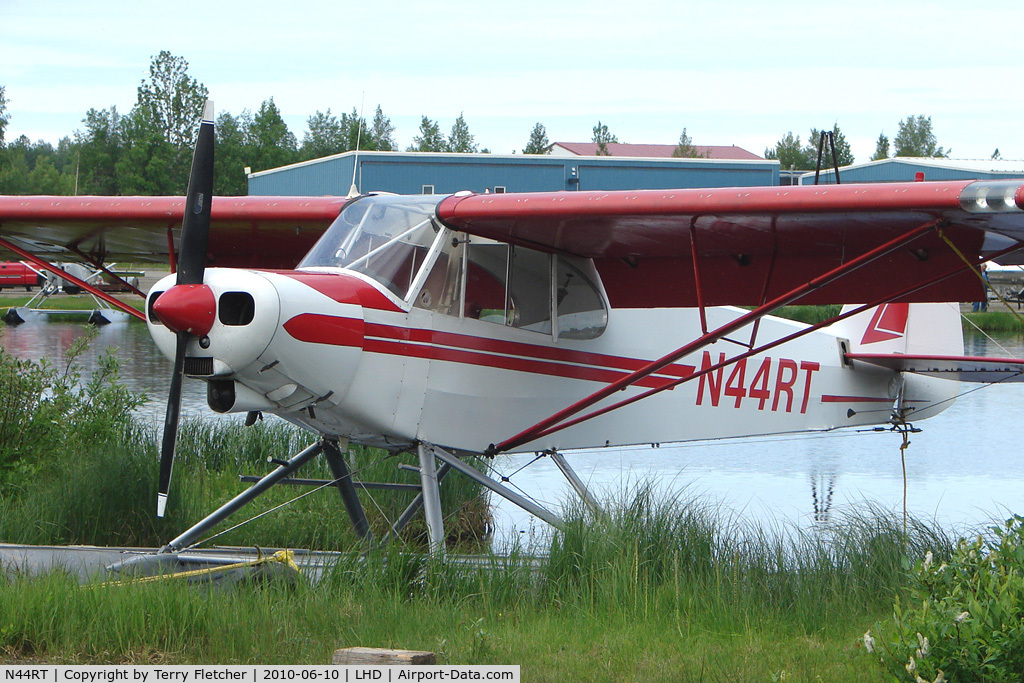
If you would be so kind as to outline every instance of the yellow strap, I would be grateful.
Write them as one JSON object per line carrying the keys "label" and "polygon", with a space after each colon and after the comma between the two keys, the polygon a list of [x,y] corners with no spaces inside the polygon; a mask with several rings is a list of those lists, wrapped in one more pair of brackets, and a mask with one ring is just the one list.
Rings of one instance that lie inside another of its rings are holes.
{"label": "yellow strap", "polygon": [[296,571],[302,573],[294,561],[294,552],[290,550],[277,551],[272,556],[262,557],[252,561],[235,563],[215,567],[142,577],[125,579],[105,582],[98,584],[86,585],[90,588],[95,587],[121,586],[176,579],[186,579],[194,577],[207,576],[230,571],[241,568],[258,566],[273,562],[284,564]]}
{"label": "yellow strap", "polygon": [[938,235],[963,261],[975,274],[982,282],[988,291],[992,291],[996,296],[1017,319],[1024,326],[1024,321],[1019,312],[1015,311],[1005,299],[992,287],[991,283],[978,269],[955,245],[943,232],[941,228],[937,228]]}

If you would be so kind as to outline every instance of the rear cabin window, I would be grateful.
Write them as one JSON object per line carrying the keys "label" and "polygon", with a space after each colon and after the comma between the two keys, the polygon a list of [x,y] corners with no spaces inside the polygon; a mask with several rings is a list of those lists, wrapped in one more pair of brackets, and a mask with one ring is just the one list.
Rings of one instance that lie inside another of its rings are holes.
{"label": "rear cabin window", "polygon": [[558,337],[568,339],[591,339],[601,335],[606,327],[608,315],[603,299],[594,283],[580,268],[560,256],[556,258],[555,295],[557,317]]}
{"label": "rear cabin window", "polygon": [[603,299],[592,278],[566,258],[515,246],[460,235],[449,242],[439,255],[415,303],[417,307],[550,335],[557,324],[557,338],[574,339],[590,339],[601,335],[607,324],[607,312]]}

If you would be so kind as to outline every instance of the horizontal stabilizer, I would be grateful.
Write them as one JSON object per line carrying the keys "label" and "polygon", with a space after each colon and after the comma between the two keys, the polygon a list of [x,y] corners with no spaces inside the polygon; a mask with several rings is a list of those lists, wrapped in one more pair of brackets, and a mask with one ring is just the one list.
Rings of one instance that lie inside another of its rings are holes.
{"label": "horizontal stabilizer", "polygon": [[1024,382],[1024,359],[1003,359],[984,357],[929,355],[875,354],[851,353],[846,355],[847,359],[866,363],[898,371],[908,372],[964,382],[985,383]]}

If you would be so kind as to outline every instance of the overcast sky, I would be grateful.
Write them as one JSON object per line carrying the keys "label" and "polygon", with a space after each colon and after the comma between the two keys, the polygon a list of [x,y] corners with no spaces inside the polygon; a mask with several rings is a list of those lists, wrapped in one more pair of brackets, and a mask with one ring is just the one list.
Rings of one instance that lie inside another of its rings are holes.
{"label": "overcast sky", "polygon": [[959,158],[988,158],[997,146],[1005,159],[1023,159],[1021,67],[1024,63],[1024,42],[1019,37],[1024,4],[994,0],[979,3],[872,0],[837,2],[637,0],[574,2],[523,0],[508,3],[314,0],[227,2],[183,0],[161,3],[101,0],[0,0],[0,80],[9,101],[8,141],[20,135],[54,142],[78,129],[88,108],[130,110],[153,55],[164,49],[188,60],[190,74],[207,86],[218,110],[238,114],[272,96],[301,142],[307,117],[318,110],[337,114],[364,105],[368,119],[378,103],[393,122],[401,149],[410,143],[424,114],[438,121],[446,133],[461,111],[480,146],[505,155],[523,148],[536,121],[545,124],[550,141],[588,141],[599,119],[623,142],[675,144],[684,126],[696,144],[737,145],[761,155],[790,129],[805,142],[810,128],[829,128],[838,121],[860,163],[869,160],[880,132],[894,138],[900,120],[915,114],[931,115],[938,142]]}

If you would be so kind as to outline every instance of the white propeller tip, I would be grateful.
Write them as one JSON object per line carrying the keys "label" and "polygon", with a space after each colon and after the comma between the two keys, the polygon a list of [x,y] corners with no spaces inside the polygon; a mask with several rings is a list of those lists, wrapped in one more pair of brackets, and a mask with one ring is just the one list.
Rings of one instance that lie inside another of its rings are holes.
{"label": "white propeller tip", "polygon": [[157,506],[157,516],[160,518],[164,517],[167,499],[167,494],[162,493],[158,493]]}

